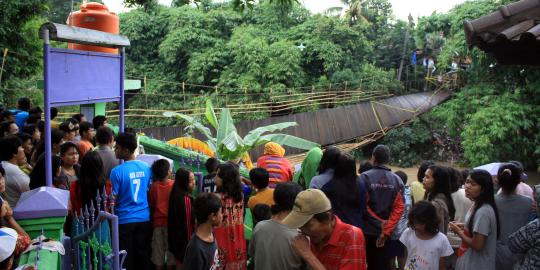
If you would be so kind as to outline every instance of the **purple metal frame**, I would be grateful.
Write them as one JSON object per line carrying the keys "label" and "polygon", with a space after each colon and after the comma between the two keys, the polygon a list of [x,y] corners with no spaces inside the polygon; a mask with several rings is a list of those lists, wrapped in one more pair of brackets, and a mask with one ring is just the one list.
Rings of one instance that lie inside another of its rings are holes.
{"label": "purple metal frame", "polygon": [[64,106],[71,105],[88,104],[100,102],[110,102],[119,101],[120,97],[119,84],[121,80],[120,73],[121,55],[117,55],[93,52],[54,48],[49,48],[49,78],[54,78],[49,83],[49,98],[52,106]]}
{"label": "purple metal frame", "polygon": [[48,30],[45,30],[43,51],[44,57],[44,87],[45,131],[46,179],[47,186],[52,186],[52,178],[50,124],[50,106],[63,106],[85,104],[101,102],[119,102],[120,118],[120,132],[124,132],[124,78],[125,48],[120,48],[120,55],[55,48],[50,47]]}
{"label": "purple metal frame", "polygon": [[[50,117],[50,109],[52,105],[61,106],[118,101],[120,113],[119,127],[120,132],[124,132],[124,81],[125,47],[119,48],[120,55],[51,48],[49,41],[49,30],[45,28],[43,37],[44,73],[45,144],[46,180],[47,186],[52,186],[52,159]],[[112,224],[113,269],[120,269],[120,260],[117,216],[103,211],[98,214],[104,218],[111,220]],[[91,89],[92,85],[97,87]],[[97,81],[96,78],[103,78]]]}

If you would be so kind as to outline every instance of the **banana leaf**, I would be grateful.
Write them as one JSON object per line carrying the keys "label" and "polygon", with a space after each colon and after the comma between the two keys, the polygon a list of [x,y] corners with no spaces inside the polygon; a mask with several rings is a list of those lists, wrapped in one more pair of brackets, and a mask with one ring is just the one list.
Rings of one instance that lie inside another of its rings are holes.
{"label": "banana leaf", "polygon": [[[176,117],[181,119],[188,123],[188,126],[191,126],[198,130],[203,135],[210,140],[214,139],[211,134],[211,133],[210,129],[206,127],[202,124],[195,118],[188,115],[183,114],[175,112],[167,111],[162,114],[166,117]],[[185,127],[188,128],[189,130],[189,127]]]}
{"label": "banana leaf", "polygon": [[222,142],[223,146],[229,150],[230,151],[235,151],[239,149],[244,147],[244,142],[242,138],[235,132],[231,132]]}
{"label": "banana leaf", "polygon": [[237,132],[229,109],[228,108],[224,108],[221,112],[219,122],[218,129],[217,127],[216,145],[217,149],[220,149],[223,144],[223,140],[232,133],[236,133]]}
{"label": "banana leaf", "polygon": [[247,145],[252,146],[256,144],[259,139],[261,135],[267,132],[272,132],[294,126],[295,126],[299,125],[295,122],[282,122],[284,123],[279,123],[265,126],[257,128],[249,132],[244,138],[244,144]]}
{"label": "banana leaf", "polygon": [[309,150],[315,147],[319,147],[320,145],[316,143],[307,140],[294,136],[286,134],[270,134],[261,136],[256,145],[257,146],[271,141],[279,144],[300,149]]}
{"label": "banana leaf", "polygon": [[216,116],[215,111],[213,107],[212,103],[210,99],[209,98],[206,102],[206,104],[205,115],[210,124],[217,130],[218,128],[218,120]]}

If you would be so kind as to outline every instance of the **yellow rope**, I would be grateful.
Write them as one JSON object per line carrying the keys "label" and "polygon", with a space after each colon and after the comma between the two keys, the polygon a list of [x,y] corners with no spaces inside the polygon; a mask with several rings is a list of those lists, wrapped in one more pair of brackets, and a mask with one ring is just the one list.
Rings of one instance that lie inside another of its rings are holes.
{"label": "yellow rope", "polygon": [[398,110],[400,110],[412,113],[416,113],[416,111],[414,110],[407,109],[400,107],[384,103],[375,101],[373,101],[373,103],[384,106]]}
{"label": "yellow rope", "polygon": [[373,103],[374,102],[370,102],[371,107],[378,124],[383,134],[386,135],[386,132],[385,132],[376,110],[375,109]]}

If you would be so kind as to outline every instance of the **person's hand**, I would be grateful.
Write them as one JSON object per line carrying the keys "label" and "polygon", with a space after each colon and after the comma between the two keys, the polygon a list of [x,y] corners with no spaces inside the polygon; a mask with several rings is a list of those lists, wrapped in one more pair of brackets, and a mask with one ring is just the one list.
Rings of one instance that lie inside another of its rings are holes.
{"label": "person's hand", "polygon": [[7,201],[4,201],[1,208],[1,212],[0,216],[6,220],[10,220],[8,219],[12,218],[13,212]]}
{"label": "person's hand", "polygon": [[380,248],[384,247],[386,239],[387,239],[387,236],[382,233],[381,234],[376,241],[376,247]]}
{"label": "person's hand", "polygon": [[295,237],[292,242],[292,247],[293,249],[300,257],[305,258],[311,251],[309,240],[306,235],[302,235],[300,234]]}
{"label": "person's hand", "polygon": [[462,236],[464,232],[464,224],[462,223],[450,222],[449,225],[449,229],[453,232],[459,236]]}

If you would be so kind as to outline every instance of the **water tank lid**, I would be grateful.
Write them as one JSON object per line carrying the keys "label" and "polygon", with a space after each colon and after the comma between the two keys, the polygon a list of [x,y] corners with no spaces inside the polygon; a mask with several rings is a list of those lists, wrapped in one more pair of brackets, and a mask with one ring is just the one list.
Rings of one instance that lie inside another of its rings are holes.
{"label": "water tank lid", "polygon": [[104,5],[100,3],[93,2],[90,2],[86,3],[82,3],[80,6],[80,8],[81,10],[86,9],[90,9],[95,10],[102,9],[108,11],[109,11],[107,7],[107,6]]}

